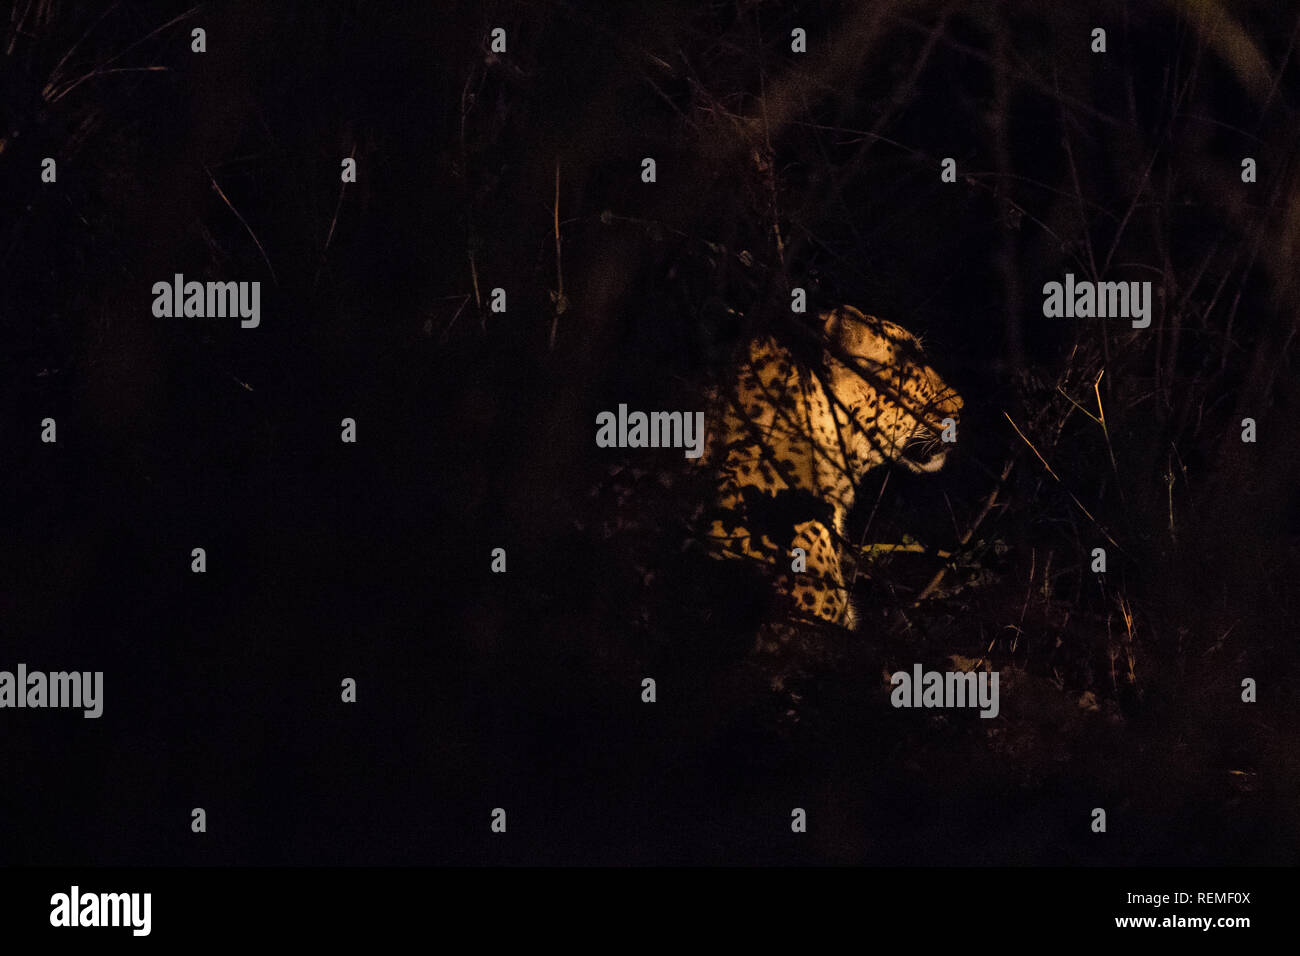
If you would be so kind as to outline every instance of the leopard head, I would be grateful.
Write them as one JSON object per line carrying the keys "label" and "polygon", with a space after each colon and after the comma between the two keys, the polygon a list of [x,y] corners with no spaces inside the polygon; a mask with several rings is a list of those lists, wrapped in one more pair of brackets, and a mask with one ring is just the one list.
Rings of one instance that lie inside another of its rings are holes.
{"label": "leopard head", "polygon": [[874,465],[889,459],[918,474],[938,471],[946,462],[947,444],[940,440],[949,418],[955,426],[963,406],[962,398],[927,364],[918,338],[897,324],[865,314],[847,305],[822,315],[828,340],[827,359],[830,391],[835,403],[852,424],[844,436],[850,464],[858,478]]}

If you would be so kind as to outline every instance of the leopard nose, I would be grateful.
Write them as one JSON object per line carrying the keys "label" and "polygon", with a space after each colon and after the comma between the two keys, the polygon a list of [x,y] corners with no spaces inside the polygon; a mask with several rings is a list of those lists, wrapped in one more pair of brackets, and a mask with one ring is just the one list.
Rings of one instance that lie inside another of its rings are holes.
{"label": "leopard nose", "polygon": [[930,405],[925,416],[926,423],[937,432],[943,432],[945,419],[960,420],[960,412],[964,406],[961,398],[955,391],[949,390],[933,401]]}

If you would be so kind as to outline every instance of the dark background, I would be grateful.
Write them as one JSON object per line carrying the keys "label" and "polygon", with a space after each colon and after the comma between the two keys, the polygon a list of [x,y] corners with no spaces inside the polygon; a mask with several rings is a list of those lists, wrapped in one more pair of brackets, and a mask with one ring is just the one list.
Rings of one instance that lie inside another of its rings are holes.
{"label": "dark background", "polygon": [[[104,670],[105,716],[21,709],[0,714],[0,859],[12,864],[647,863],[1294,864],[1299,846],[1295,628],[1300,560],[1300,392],[1295,371],[1298,251],[1296,13],[1265,3],[1166,4],[633,2],[84,4],[18,0],[0,27],[0,443],[0,668]],[[923,333],[931,360],[966,398],[959,452],[941,476],[868,475],[850,529],[856,541],[915,541],[958,554],[936,588],[934,551],[880,561],[859,584],[860,634],[821,634],[830,662],[807,666],[797,702],[774,694],[747,652],[756,613],[743,584],[681,551],[702,483],[676,452],[596,450],[593,420],[602,408],[696,409],[752,331],[800,340],[787,304],[796,285],[819,307],[848,302]],[[882,674],[917,662],[942,668],[954,654],[1002,672],[1002,716],[995,722],[890,709]],[[1154,324],[1041,318],[1042,283],[1078,277],[1155,283]],[[188,279],[262,281],[262,322],[153,318],[151,285],[180,271]],[[809,834],[789,833],[792,806],[809,810]],[[491,808],[508,809],[509,834],[489,833]],[[507,548],[509,573],[489,574],[491,548]],[[659,703],[640,703],[641,677],[659,680]],[[1108,834],[1088,831],[1092,807],[1108,809]],[[358,704],[339,703],[342,678],[359,681]],[[339,442],[341,418],[358,420],[359,443]],[[1259,681],[1259,703],[1240,703],[1242,677]],[[58,183],[40,183],[42,157],[58,159]],[[505,27],[508,53],[490,54],[487,35]],[[208,573],[189,573],[194,546],[207,548]],[[208,833],[190,833],[191,808],[207,809]],[[345,156],[357,158],[359,182],[338,182]],[[808,54],[790,53],[792,28],[808,31]],[[658,160],[658,183],[640,182],[642,157]],[[38,441],[45,416],[57,419],[58,444]],[[941,158],[957,159],[958,183],[940,182]],[[1087,567],[1097,545],[1110,556],[1104,577]],[[1242,157],[1258,160],[1258,183],[1241,183]],[[507,313],[486,308],[493,287],[508,291]],[[1258,421],[1259,442],[1239,442],[1244,416]],[[1107,29],[1107,53],[1089,52],[1093,27]],[[192,27],[207,30],[207,53],[190,52]]]}

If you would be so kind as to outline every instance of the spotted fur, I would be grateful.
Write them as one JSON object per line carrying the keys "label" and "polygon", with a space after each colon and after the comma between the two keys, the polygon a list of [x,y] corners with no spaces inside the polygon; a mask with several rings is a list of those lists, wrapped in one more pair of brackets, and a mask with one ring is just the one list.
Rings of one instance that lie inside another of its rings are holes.
{"label": "spotted fur", "polygon": [[[925,362],[917,338],[898,325],[844,306],[820,315],[827,345],[821,368],[802,367],[789,350],[770,337],[756,338],[740,366],[732,394],[721,397],[712,415],[709,459],[717,473],[718,500],[706,524],[709,548],[714,557],[749,559],[776,569],[779,589],[793,602],[793,618],[854,627],[854,616],[842,567],[841,543],[857,485],[870,469],[889,461],[915,472],[934,472],[943,466],[948,446],[938,441],[946,419],[956,421],[964,402]],[[806,556],[806,570],[792,571],[793,548],[802,548]]]}

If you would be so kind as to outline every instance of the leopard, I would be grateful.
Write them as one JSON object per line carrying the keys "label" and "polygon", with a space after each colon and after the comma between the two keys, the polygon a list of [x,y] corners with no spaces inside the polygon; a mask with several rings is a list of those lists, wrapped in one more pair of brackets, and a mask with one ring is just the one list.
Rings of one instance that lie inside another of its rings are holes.
{"label": "leopard", "polygon": [[844,572],[846,527],[858,485],[870,470],[890,463],[917,474],[931,474],[943,468],[956,436],[964,399],[927,363],[920,340],[900,325],[843,305],[818,313],[820,362],[797,359],[796,351],[769,334],[755,335],[743,350],[730,386],[713,391],[712,426],[703,464],[710,468],[717,499],[701,515],[702,537],[711,558],[750,561],[764,568],[787,605],[791,620],[854,630],[858,620]]}

